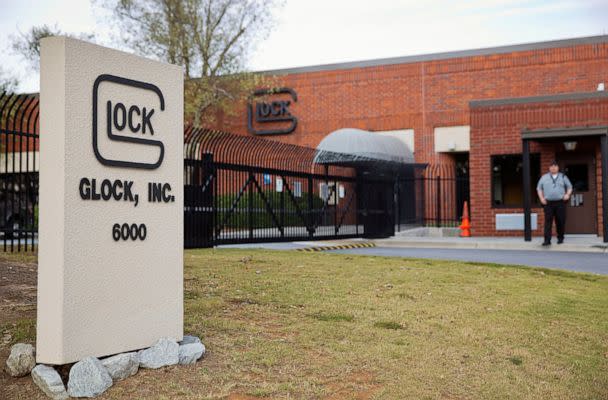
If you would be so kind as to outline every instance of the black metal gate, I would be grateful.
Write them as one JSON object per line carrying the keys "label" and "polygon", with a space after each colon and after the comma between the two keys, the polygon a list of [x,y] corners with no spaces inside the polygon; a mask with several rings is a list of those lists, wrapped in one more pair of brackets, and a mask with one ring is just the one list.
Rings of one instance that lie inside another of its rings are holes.
{"label": "black metal gate", "polygon": [[228,134],[223,132],[191,129],[186,131],[185,190],[185,247],[205,247],[224,244],[259,242],[330,239],[362,237],[387,237],[395,234],[394,200],[395,180],[388,176],[363,176],[356,165],[332,165],[316,162],[317,152],[313,149],[256,138]]}
{"label": "black metal gate", "polygon": [[[389,218],[377,218],[382,215],[381,205],[377,203],[370,213],[357,206],[357,177],[309,173],[295,171],[218,162],[214,162],[211,154],[206,154],[204,160],[185,160],[186,177],[185,190],[185,248],[206,247],[223,244],[364,237],[368,231],[387,232],[376,227],[384,222],[392,224]],[[373,214],[376,219],[369,219],[368,214]],[[361,222],[361,216],[368,219]]]}

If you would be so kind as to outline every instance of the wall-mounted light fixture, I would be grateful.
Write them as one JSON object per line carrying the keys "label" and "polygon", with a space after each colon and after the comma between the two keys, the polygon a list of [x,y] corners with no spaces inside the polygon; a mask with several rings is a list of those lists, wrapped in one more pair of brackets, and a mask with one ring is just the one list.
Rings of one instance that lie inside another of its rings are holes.
{"label": "wall-mounted light fixture", "polygon": [[573,151],[576,149],[577,143],[576,141],[568,141],[564,142],[564,147],[566,151]]}

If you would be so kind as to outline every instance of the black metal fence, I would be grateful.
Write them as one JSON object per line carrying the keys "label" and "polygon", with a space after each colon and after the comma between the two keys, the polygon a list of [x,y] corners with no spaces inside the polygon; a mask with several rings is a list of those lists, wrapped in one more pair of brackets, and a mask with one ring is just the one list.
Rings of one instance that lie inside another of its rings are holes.
{"label": "black metal fence", "polygon": [[431,177],[422,176],[417,178],[405,178],[397,179],[395,185],[395,196],[394,209],[396,232],[420,226],[429,227],[458,227],[461,223],[464,207],[464,202],[469,200],[469,182],[467,177],[443,177],[439,176]]}
{"label": "black metal fence", "polygon": [[[349,162],[347,155],[322,155],[312,149],[254,137],[234,135],[217,131],[187,128],[185,132],[184,189],[185,247],[207,247],[219,244],[251,242],[390,236],[397,230],[412,226],[457,226],[460,222],[463,202],[468,199],[468,177],[455,176],[452,167],[397,164],[357,158],[356,162]],[[4,251],[32,251],[38,246],[38,176],[39,168],[38,97],[34,95],[15,95],[0,93],[0,245]]]}
{"label": "black metal fence", "polygon": [[0,238],[3,250],[31,251],[35,249],[37,242],[38,218],[38,170],[39,165],[38,140],[38,97],[34,95],[19,95],[0,93]]}
{"label": "black metal fence", "polygon": [[469,200],[469,181],[468,177],[438,175],[430,176],[425,175],[414,178],[402,178],[397,180],[396,199],[395,203],[397,219],[397,230],[406,229],[412,226],[443,227],[456,227],[460,225],[463,213],[465,202]]}
{"label": "black metal fence", "polygon": [[[395,230],[413,226],[459,226],[463,202],[468,199],[468,180],[454,175],[452,168],[435,166],[427,170],[425,166],[401,164],[357,158],[356,162],[349,162],[348,155],[321,155],[313,149],[257,138],[201,129],[187,129],[185,135],[185,247],[203,247],[222,244],[273,241],[328,239],[359,237],[385,237],[394,234]],[[339,164],[330,164],[326,160],[340,160]],[[445,175],[427,176],[428,172]]]}

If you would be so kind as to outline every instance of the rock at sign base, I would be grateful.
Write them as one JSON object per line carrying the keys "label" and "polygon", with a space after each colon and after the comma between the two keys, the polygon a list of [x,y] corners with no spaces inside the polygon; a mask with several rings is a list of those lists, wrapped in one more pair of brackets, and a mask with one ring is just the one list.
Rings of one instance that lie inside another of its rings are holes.
{"label": "rock at sign base", "polygon": [[204,355],[206,349],[198,337],[192,336],[184,336],[183,340],[179,344],[179,365],[188,365],[193,364],[200,358]]}
{"label": "rock at sign base", "polygon": [[122,380],[137,373],[139,366],[139,359],[136,352],[131,352],[129,353],[124,353],[109,357],[101,360],[102,365],[106,368],[108,372],[114,381]]}
{"label": "rock at sign base", "polygon": [[64,400],[69,398],[64,385],[58,372],[52,367],[44,365],[38,365],[31,370],[31,375],[34,382],[49,398],[56,400]]}
{"label": "rock at sign base", "polygon": [[141,350],[138,353],[140,363],[140,367],[156,369],[165,366],[174,365],[178,363],[179,359],[179,346],[174,339],[166,338],[161,338],[151,347],[147,349]]}
{"label": "rock at sign base", "polygon": [[96,397],[112,386],[113,382],[111,377],[106,369],[98,359],[94,357],[87,357],[72,366],[69,373],[68,390],[68,394],[72,397]]}
{"label": "rock at sign base", "polygon": [[201,341],[198,337],[190,335],[184,335],[182,341],[179,342],[179,345],[189,344],[196,343],[201,343]]}
{"label": "rock at sign base", "polygon": [[30,344],[17,343],[11,347],[10,354],[6,362],[6,369],[9,374],[14,377],[20,377],[29,374],[36,365],[35,358],[35,348]]}

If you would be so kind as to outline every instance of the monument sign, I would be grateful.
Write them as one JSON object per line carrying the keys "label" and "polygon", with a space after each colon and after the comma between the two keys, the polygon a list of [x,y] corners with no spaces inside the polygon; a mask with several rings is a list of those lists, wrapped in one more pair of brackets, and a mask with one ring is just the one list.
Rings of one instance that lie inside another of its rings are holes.
{"label": "monument sign", "polygon": [[65,364],[90,356],[98,357],[148,347],[162,336],[182,340],[183,327],[183,76],[181,67],[161,63],[66,37],[50,37],[42,40],[41,53],[40,128],[40,207],[37,339],[37,362],[49,364]]}

